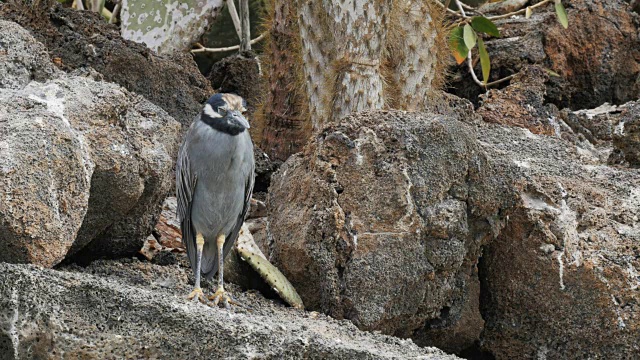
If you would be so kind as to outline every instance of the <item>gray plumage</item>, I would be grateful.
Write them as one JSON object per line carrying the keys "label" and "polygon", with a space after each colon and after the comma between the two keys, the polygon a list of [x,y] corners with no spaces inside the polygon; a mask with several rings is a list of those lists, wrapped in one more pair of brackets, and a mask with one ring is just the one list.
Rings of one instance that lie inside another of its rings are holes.
{"label": "gray plumage", "polygon": [[192,268],[196,272],[196,233],[202,234],[205,242],[202,254],[201,271],[206,278],[211,278],[218,270],[218,260],[216,238],[223,233],[226,237],[223,253],[223,259],[228,254],[237,238],[249,207],[254,181],[254,167],[253,146],[249,133],[243,127],[248,128],[248,124],[240,113],[244,107],[237,99],[243,99],[231,94],[217,94],[208,101],[203,112],[196,118],[187,133],[178,155],[176,170],[177,213],[181,226],[183,239]]}

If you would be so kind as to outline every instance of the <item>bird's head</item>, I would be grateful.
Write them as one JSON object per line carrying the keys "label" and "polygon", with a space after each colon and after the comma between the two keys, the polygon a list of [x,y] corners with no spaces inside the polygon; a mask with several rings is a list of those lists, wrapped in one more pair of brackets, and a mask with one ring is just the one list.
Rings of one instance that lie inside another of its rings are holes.
{"label": "bird's head", "polygon": [[201,117],[204,122],[216,129],[233,135],[237,135],[250,127],[249,123],[242,113],[246,110],[246,101],[241,97],[237,95],[229,93],[219,93],[210,97],[204,106]]}

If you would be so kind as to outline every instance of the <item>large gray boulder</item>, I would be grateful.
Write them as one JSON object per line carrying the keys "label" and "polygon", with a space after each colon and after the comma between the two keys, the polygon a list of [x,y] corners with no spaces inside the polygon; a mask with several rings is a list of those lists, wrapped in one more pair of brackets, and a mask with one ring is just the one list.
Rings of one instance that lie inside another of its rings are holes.
{"label": "large gray boulder", "polygon": [[[637,340],[640,335],[639,251],[640,237],[640,169],[607,165],[612,143],[595,146],[577,134],[559,117],[555,119],[558,129],[548,135],[536,134],[526,128],[534,121],[507,127],[507,119],[490,119],[498,125],[483,122],[464,106],[457,107],[455,115],[385,111],[357,114],[330,124],[299,154],[287,160],[273,177],[269,198],[269,257],[295,285],[308,308],[350,320],[360,328],[411,338],[418,344],[436,346],[452,352],[467,351],[475,345],[499,359],[530,358],[628,358],[639,351]],[[494,94],[509,99],[513,89]],[[512,107],[531,107],[525,101]]]}
{"label": "large gray boulder", "polygon": [[468,312],[466,304],[478,296],[477,264],[483,246],[498,232],[504,215],[500,212],[515,201],[501,174],[491,163],[476,141],[472,127],[451,116],[391,111],[360,113],[329,125],[310,143],[302,154],[292,156],[273,177],[269,195],[268,235],[271,240],[270,259],[294,285],[308,308],[329,314],[334,317],[351,319],[359,328],[408,337],[430,320],[441,319],[438,328],[455,326],[463,316],[467,322],[464,337],[456,351],[472,345],[483,327],[477,307]]}
{"label": "large gray boulder", "polygon": [[[15,61],[13,65],[0,66],[0,76],[8,86],[0,89],[0,181],[4,194],[0,199],[0,261],[36,263],[48,267],[55,265],[67,256],[75,254],[76,259],[135,254],[155,225],[162,201],[173,183],[171,172],[180,137],[180,125],[161,109],[140,96],[131,93],[117,85],[95,80],[91,77],[64,74],[55,70],[42,54],[44,50],[27,31],[12,23],[0,20],[0,33],[12,32],[7,51]],[[25,74],[38,74],[39,81],[30,81]]]}
{"label": "large gray boulder", "polygon": [[360,331],[347,321],[337,321],[316,313],[309,313],[275,304],[253,293],[243,293],[233,286],[229,287],[240,302],[252,306],[251,312],[220,309],[186,301],[185,296],[191,289],[186,280],[189,267],[159,266],[137,261],[96,261],[87,268],[65,268],[61,271],[43,269],[30,265],[0,264],[0,353],[3,359],[77,358],[88,359],[210,359],[403,359],[454,360],[458,358],[433,348],[421,348],[409,341]]}
{"label": "large gray boulder", "polygon": [[2,42],[0,42],[0,76],[0,88],[15,89],[20,89],[32,81],[45,81],[61,73],[51,62],[46,48],[40,42],[36,41],[30,33],[14,22],[0,20],[0,34],[2,34]]}
{"label": "large gray boulder", "polygon": [[575,143],[554,137],[533,134],[526,129],[489,125],[478,128],[478,139],[486,153],[508,173],[519,198],[505,227],[496,238],[485,246],[479,268],[481,287],[480,308],[485,323],[481,346],[499,359],[530,358],[590,358],[623,359],[635,358],[640,352],[640,291],[640,170],[607,165],[607,158],[591,153],[584,143]]}
{"label": "large gray boulder", "polygon": [[490,91],[478,112],[484,121],[512,126],[481,125],[477,127],[478,142],[489,158],[504,171],[518,197],[505,227],[496,238],[485,246],[479,266],[481,296],[480,307],[485,323],[481,347],[499,359],[525,358],[592,358],[625,359],[640,351],[636,341],[640,335],[639,278],[640,208],[640,172],[637,168],[639,107],[634,101],[617,107],[605,104],[594,109],[558,111],[542,101],[544,73],[540,69],[527,68],[504,89]]}
{"label": "large gray boulder", "polygon": [[[50,267],[62,260],[73,242],[86,214],[91,184],[91,179],[95,165],[90,159],[86,143],[70,125],[57,109],[49,108],[42,98],[30,99],[29,94],[0,89],[0,165],[0,185],[2,189],[0,200],[0,261],[35,263]],[[56,91],[59,86],[42,89]]]}

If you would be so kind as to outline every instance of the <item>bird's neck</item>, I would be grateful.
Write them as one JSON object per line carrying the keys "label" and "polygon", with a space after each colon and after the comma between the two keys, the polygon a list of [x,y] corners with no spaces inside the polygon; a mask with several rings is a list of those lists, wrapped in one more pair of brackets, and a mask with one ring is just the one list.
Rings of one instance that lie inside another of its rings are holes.
{"label": "bird's neck", "polygon": [[233,136],[239,135],[247,129],[242,125],[233,121],[231,121],[226,117],[216,118],[212,117],[202,112],[200,119],[206,124],[212,128],[216,130],[227,134]]}

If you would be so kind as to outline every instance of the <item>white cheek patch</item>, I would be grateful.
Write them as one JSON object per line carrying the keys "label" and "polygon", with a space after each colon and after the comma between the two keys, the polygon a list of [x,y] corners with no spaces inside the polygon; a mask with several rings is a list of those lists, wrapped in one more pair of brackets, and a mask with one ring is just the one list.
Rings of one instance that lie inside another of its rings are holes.
{"label": "white cheek patch", "polygon": [[203,111],[206,115],[212,118],[221,118],[222,116],[215,111],[213,109],[211,105],[210,104],[206,104]]}

